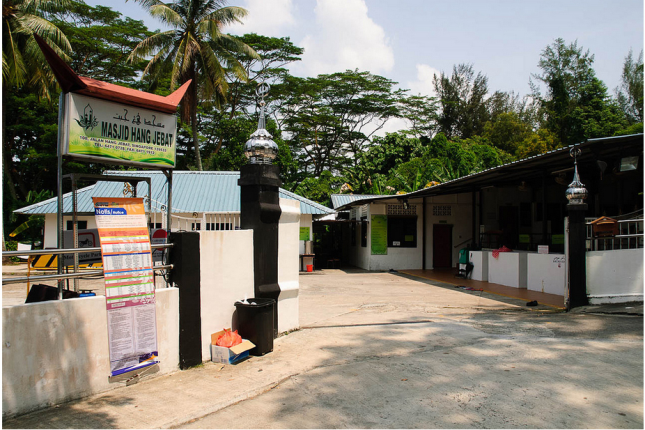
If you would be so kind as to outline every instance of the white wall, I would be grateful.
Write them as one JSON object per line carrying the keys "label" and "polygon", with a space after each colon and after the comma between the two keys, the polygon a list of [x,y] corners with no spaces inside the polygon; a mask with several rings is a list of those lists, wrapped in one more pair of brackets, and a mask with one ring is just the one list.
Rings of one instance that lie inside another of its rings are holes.
{"label": "white wall", "polygon": [[245,293],[249,298],[254,297],[253,235],[253,230],[230,231],[199,231],[200,237],[200,247],[201,323],[202,355],[204,361],[210,361],[210,350],[211,334],[232,326],[232,319],[235,308],[234,302],[244,299]]}
{"label": "white wall", "polygon": [[[45,219],[43,245],[44,248],[57,248],[57,214],[46,214]],[[78,221],[87,221],[87,229],[93,229],[97,228],[94,215],[90,216],[79,216]],[[68,221],[73,221],[73,216],[63,216],[63,227],[65,230]]]}
{"label": "white wall", "polygon": [[564,254],[547,254],[527,253],[527,289],[540,292],[564,296],[566,285],[566,263]]}
{"label": "white wall", "polygon": [[[299,227],[309,227],[310,236],[309,240],[312,241],[314,240],[313,235],[313,214],[300,214]],[[305,254],[305,240],[299,240],[299,250],[299,254]],[[281,199],[281,208],[282,206],[282,201],[288,201],[288,199]],[[298,206],[298,214],[300,212]],[[297,238],[299,239],[299,234]]]}
{"label": "white wall", "polygon": [[[450,195],[432,197],[426,198],[426,231],[427,239],[426,248],[426,269],[433,269],[433,224],[439,224],[452,225],[452,267],[457,267],[458,263],[459,250],[464,248],[472,242],[472,193],[463,193]],[[451,215],[447,216],[433,216],[433,208],[435,205],[447,205],[451,206]],[[422,230],[420,230],[420,236],[422,239]]]}
{"label": "white wall", "polygon": [[279,223],[278,234],[278,283],[281,290],[278,301],[278,332],[282,333],[299,327],[299,242],[304,246],[304,241],[299,241],[299,226],[304,226],[301,217],[309,218],[305,221],[311,229],[311,215],[300,215],[300,202],[288,199],[280,199],[280,207],[282,212]]}
{"label": "white wall", "polygon": [[500,252],[498,258],[494,258],[491,251],[488,257],[488,282],[518,288],[527,288],[527,252]]}
{"label": "white wall", "polygon": [[587,294],[591,304],[616,303],[635,301],[643,301],[643,260],[644,254],[642,249],[613,250],[609,251],[592,251],[586,253]]}
{"label": "white wall", "polygon": [[[371,255],[371,221],[368,227],[368,238],[367,242],[366,253],[369,258],[369,270],[386,270],[393,269],[397,270],[414,269],[421,269],[422,265],[423,225],[421,201],[412,201],[411,199],[410,204],[417,204],[417,246],[414,248],[409,248],[387,247],[387,255]],[[387,204],[370,204],[370,215],[368,219],[371,220],[371,215],[383,215],[387,214]]]}
{"label": "white wall", "polygon": [[[19,305],[2,309],[3,338],[2,351],[2,393],[3,417],[25,413],[32,410],[121,387],[124,383],[109,383],[110,368],[108,342],[107,315],[104,295],[59,301],[52,301]],[[178,369],[179,355],[178,290],[174,288],[156,290],[157,336],[161,375]]]}
{"label": "white wall", "polygon": [[489,251],[469,251],[469,260],[473,267],[471,274],[471,279],[481,281],[488,281],[488,265]]}

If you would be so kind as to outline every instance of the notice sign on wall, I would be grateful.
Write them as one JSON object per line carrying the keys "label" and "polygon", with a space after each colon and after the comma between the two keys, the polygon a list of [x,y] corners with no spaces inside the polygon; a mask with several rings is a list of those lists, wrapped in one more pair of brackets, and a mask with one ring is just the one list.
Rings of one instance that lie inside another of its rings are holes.
{"label": "notice sign on wall", "polygon": [[299,240],[307,241],[310,240],[310,228],[308,227],[300,227]]}
{"label": "notice sign on wall", "polygon": [[387,215],[371,215],[371,255],[387,255]]}
{"label": "notice sign on wall", "polygon": [[103,162],[107,159],[123,164],[163,166],[173,168],[175,164],[176,132],[176,115],[162,113],[142,108],[130,106],[73,93],[66,93],[65,136],[63,142],[63,154]]}
{"label": "notice sign on wall", "polygon": [[104,270],[108,323],[108,333],[111,375],[117,375],[157,363],[157,347],[155,297],[151,250],[143,199],[139,198],[95,198],[94,203],[96,223],[98,228]]}

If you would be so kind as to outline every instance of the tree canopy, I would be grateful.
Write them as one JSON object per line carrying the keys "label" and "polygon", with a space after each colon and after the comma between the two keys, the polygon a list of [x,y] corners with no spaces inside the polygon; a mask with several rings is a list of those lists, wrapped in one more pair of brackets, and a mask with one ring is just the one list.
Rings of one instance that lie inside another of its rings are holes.
{"label": "tree canopy", "polygon": [[[284,188],[327,205],[332,193],[394,194],[415,191],[525,157],[535,155],[590,138],[643,132],[643,53],[628,52],[623,65],[621,83],[612,96],[593,68],[594,56],[577,43],[556,39],[535,60],[541,72],[530,77],[531,95],[491,90],[487,76],[467,62],[434,76],[435,96],[413,95],[387,77],[357,69],[306,77],[292,76],[290,68],[305,52],[288,38],[251,34],[235,37],[226,33],[226,25],[244,20],[245,10],[220,0],[176,0],[167,4],[156,0],[137,0],[154,16],[173,28],[167,31],[151,31],[142,23],[103,6],[91,7],[80,0],[8,0],[3,2],[3,226],[10,231],[22,224],[22,238],[36,233],[22,219],[11,216],[13,210],[55,193],[58,93],[53,77],[33,43],[32,33],[42,34],[79,75],[166,95],[189,78],[195,82],[181,106],[177,140],[177,169],[238,170],[246,161],[242,148],[257,126],[259,103],[255,91],[259,82],[268,82],[272,88],[266,98],[267,128],[280,149],[277,159]],[[64,172],[102,172],[107,166],[65,161]],[[407,125],[397,133],[381,133],[393,118]],[[11,117],[5,112],[21,112]]]}

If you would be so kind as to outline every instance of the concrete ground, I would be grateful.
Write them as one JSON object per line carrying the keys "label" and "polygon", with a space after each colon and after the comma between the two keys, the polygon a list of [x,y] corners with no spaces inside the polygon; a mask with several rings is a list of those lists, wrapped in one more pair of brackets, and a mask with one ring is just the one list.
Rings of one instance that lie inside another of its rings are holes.
{"label": "concrete ground", "polygon": [[575,313],[564,313],[545,306],[529,309],[524,302],[396,274],[356,271],[326,270],[301,276],[301,329],[277,339],[272,353],[231,366],[207,363],[203,366],[161,377],[147,379],[137,384],[12,419],[3,419],[4,428],[374,428],[643,428],[643,330],[642,307],[640,315],[601,313],[601,308]]}

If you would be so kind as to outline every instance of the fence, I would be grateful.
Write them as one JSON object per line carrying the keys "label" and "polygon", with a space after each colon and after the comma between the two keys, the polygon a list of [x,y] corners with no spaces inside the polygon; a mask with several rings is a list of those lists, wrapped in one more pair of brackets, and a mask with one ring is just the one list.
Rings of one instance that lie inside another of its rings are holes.
{"label": "fence", "polygon": [[613,250],[634,249],[643,248],[643,219],[627,219],[617,221],[617,228],[618,234],[599,237],[594,235],[593,226],[587,219],[586,232],[586,247],[587,251],[600,251]]}
{"label": "fence", "polygon": [[240,230],[240,212],[226,212],[224,213],[205,213],[200,216],[195,212],[192,217],[188,216],[172,215],[173,221],[172,231],[197,231],[202,230],[211,231]]}

